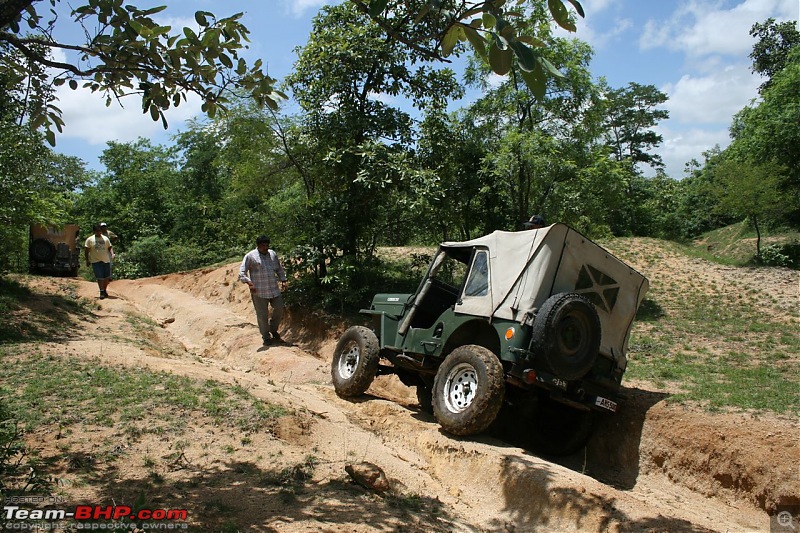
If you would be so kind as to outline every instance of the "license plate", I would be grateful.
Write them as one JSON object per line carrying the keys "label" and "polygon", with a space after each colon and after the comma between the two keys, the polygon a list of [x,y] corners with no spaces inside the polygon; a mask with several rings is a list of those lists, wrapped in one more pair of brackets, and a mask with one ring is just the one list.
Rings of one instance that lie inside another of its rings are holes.
{"label": "license plate", "polygon": [[617,403],[610,400],[606,398],[601,397],[597,397],[595,401],[595,405],[608,410],[612,412],[616,412],[617,408]]}

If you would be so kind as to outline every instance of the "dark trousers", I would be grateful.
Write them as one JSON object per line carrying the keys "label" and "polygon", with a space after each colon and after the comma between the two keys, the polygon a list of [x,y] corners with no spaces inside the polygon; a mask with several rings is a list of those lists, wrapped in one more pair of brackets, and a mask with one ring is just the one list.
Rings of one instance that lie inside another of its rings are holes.
{"label": "dark trousers", "polygon": [[[270,298],[263,298],[251,293],[251,297],[255,310],[259,328],[262,338],[266,343],[270,338],[270,333],[277,333],[278,328],[282,319],[284,310],[284,304],[281,296]],[[268,306],[272,306],[272,311],[271,318],[268,310]]]}

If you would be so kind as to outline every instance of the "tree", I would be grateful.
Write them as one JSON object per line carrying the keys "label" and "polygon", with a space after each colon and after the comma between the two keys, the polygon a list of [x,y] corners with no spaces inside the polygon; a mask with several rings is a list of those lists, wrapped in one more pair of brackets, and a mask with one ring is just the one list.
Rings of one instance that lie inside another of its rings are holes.
{"label": "tree", "polygon": [[717,210],[724,213],[746,217],[753,226],[757,234],[756,249],[756,258],[761,262],[761,231],[763,223],[780,217],[782,200],[779,188],[779,178],[784,170],[774,163],[760,163],[752,161],[739,161],[727,159],[714,168],[715,191],[719,201]]}
{"label": "tree", "polygon": [[[203,101],[202,111],[213,117],[217,110],[227,110],[233,92],[243,91],[258,103],[275,108],[285,95],[275,89],[275,80],[263,73],[260,59],[250,66],[239,55],[248,39],[249,30],[239,22],[242,13],[219,19],[208,11],[197,11],[194,16],[200,31],[189,28],[173,33],[171,27],[159,25],[152,17],[164,10],[166,6],[140,9],[122,0],[91,0],[70,10],[70,20],[81,27],[85,36],[83,43],[61,42],[53,36],[58,19],[56,8],[63,0],[46,0],[53,16],[50,20],[38,8],[45,0],[5,0],[0,8],[0,62],[15,72],[17,81],[21,83],[37,65],[55,69],[54,85],[67,83],[74,91],[80,85],[105,96],[107,105],[123,96],[137,93],[141,98],[143,112],[167,125],[164,111],[185,101],[188,94],[197,94]],[[405,44],[423,59],[443,59],[467,41],[488,60],[497,73],[508,73],[513,56],[518,58],[522,76],[537,95],[548,75],[559,76],[559,72],[536,50],[541,43],[523,33],[527,27],[506,13],[503,0],[492,2],[421,2],[390,2],[386,0],[351,0],[354,6],[381,26],[390,37]],[[30,107],[31,125],[35,130],[44,126],[49,144],[55,145],[54,127],[61,132],[63,124],[60,110],[50,102]],[[552,19],[567,30],[575,31],[574,16],[563,3],[569,3],[581,17],[585,14],[578,0],[547,0]],[[28,61],[9,61],[8,49],[19,51]],[[65,61],[55,61],[53,51],[61,51],[72,55]]]}
{"label": "tree", "polygon": [[782,169],[777,176],[783,196],[781,204],[784,208],[784,218],[796,227],[800,222],[800,130],[797,126],[800,122],[800,94],[797,89],[800,84],[800,45],[791,51],[782,70],[774,75],[769,86],[762,92],[762,101],[744,109],[737,114],[731,127],[732,143],[726,150],[729,158],[739,161],[755,161],[774,164],[776,168]]}
{"label": "tree", "polygon": [[[541,4],[538,9],[516,13],[530,29],[535,28],[537,39],[546,45],[541,53],[563,72],[563,76],[548,78],[543,94],[535,95],[518,71],[513,71],[498,85],[490,86],[484,82],[491,71],[487,61],[476,53],[465,76],[469,83],[482,87],[484,94],[467,112],[469,116],[464,125],[478,124],[485,143],[481,174],[474,175],[472,180],[481,180],[480,193],[469,200],[473,210],[472,221],[487,224],[479,230],[484,232],[499,228],[513,229],[537,211],[547,218],[570,222],[582,221],[582,227],[588,227],[588,220],[599,213],[588,214],[595,202],[588,201],[575,205],[577,189],[599,192],[604,186],[589,185],[583,180],[595,180],[601,173],[580,171],[602,161],[609,154],[597,155],[606,149],[597,145],[600,122],[591,114],[597,91],[588,68],[593,51],[587,44],[573,39],[552,38],[548,15]],[[563,209],[564,203],[556,198],[565,199],[573,208]],[[473,216],[476,211],[481,213],[480,217]],[[606,177],[617,176],[616,171]]]}
{"label": "tree", "polygon": [[[0,270],[11,266],[12,257],[21,253],[27,244],[28,228],[30,223],[57,224],[67,223],[66,212],[70,207],[74,192],[84,184],[86,177],[83,165],[78,159],[56,154],[44,145],[42,137],[28,127],[26,110],[32,105],[48,101],[48,92],[40,82],[45,78],[43,71],[33,67],[30,76],[22,82],[0,61],[0,144],[3,148],[0,152]],[[24,63],[24,58],[6,47],[8,57]]]}
{"label": "tree", "polygon": [[[163,111],[180,105],[191,92],[203,99],[202,109],[212,117],[218,109],[226,109],[234,92],[243,90],[258,103],[275,107],[284,95],[274,88],[275,81],[262,72],[260,59],[251,68],[239,54],[248,39],[248,29],[240,23],[241,13],[219,19],[211,12],[197,11],[195,17],[199,32],[187,27],[176,33],[168,26],[160,26],[152,17],[164,10],[166,6],[140,9],[121,0],[92,0],[71,9],[71,21],[82,28],[85,38],[83,43],[62,42],[54,37],[58,20],[55,9],[51,10],[53,18],[37,9],[45,0],[7,0],[0,9],[0,49],[17,51],[26,61],[16,61],[13,54],[0,54],[0,67],[15,76],[17,84],[26,79],[31,72],[43,66],[54,70],[53,83],[57,86],[67,83],[74,90],[81,86],[105,95],[107,106],[115,99],[132,94],[140,95],[143,112],[167,125]],[[40,102],[29,107],[31,128],[45,126],[50,145],[55,144],[54,125],[60,132],[63,124],[57,107]],[[71,58],[60,62],[53,59],[55,51],[63,52]],[[51,7],[55,8],[62,0],[47,0]]]}
{"label": "tree", "polygon": [[774,18],[769,18],[763,23],[757,23],[753,25],[749,35],[757,39],[749,56],[753,60],[752,71],[768,78],[759,86],[759,92],[762,93],[769,88],[772,82],[772,78],[786,66],[791,51],[800,44],[800,33],[797,29],[796,22],[789,22],[777,23]]}
{"label": "tree", "polygon": [[174,149],[151,145],[149,141],[141,138],[134,142],[127,143],[109,142],[100,159],[107,169],[94,183],[83,190],[76,208],[82,227],[88,227],[102,219],[118,232],[125,245],[150,236],[168,237],[174,225],[173,211],[176,196],[175,192],[178,174]]}
{"label": "tree", "polygon": [[387,226],[409,183],[410,160],[404,154],[412,142],[413,122],[412,117],[393,102],[398,98],[407,97],[419,108],[445,105],[447,99],[459,93],[452,71],[419,64],[421,58],[407,47],[383,34],[382,30],[349,3],[324,7],[315,19],[312,34],[300,53],[292,75],[287,78],[287,83],[304,112],[302,136],[315,146],[303,153],[313,156],[296,169],[301,176],[313,176],[313,183],[307,183],[310,224],[317,229],[312,237],[318,249],[332,245],[351,258],[374,247],[377,232],[388,233]]}
{"label": "tree", "polygon": [[669,118],[669,111],[657,107],[667,101],[668,96],[651,85],[641,85],[631,81],[626,88],[605,90],[603,101],[606,130],[606,142],[612,148],[616,161],[625,161],[633,168],[640,164],[645,164],[657,170],[665,168],[660,156],[650,152],[663,142],[663,137],[651,129],[660,121]]}

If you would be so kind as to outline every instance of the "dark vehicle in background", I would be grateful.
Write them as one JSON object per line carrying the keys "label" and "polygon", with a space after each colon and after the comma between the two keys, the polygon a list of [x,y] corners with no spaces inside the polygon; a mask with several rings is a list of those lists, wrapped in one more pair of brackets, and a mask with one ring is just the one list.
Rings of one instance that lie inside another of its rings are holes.
{"label": "dark vehicle in background", "polygon": [[471,241],[441,243],[415,294],[378,294],[362,313],[371,317],[371,327],[357,326],[347,329],[338,342],[332,358],[332,382],[339,397],[354,397],[364,393],[378,374],[395,374],[406,385],[415,387],[421,409],[432,412],[442,429],[459,437],[480,433],[493,426],[520,436],[545,453],[568,454],[583,446],[590,435],[594,412],[616,413],[619,389],[627,364],[626,353],[632,322],[650,284],[645,277],[578,232],[562,223],[543,228],[516,232],[497,231]]}
{"label": "dark vehicle in background", "polygon": [[73,276],[77,276],[80,263],[81,244],[79,235],[80,231],[79,226],[74,224],[66,224],[60,227],[35,224],[30,226],[29,235],[29,272],[33,274],[57,274]]}

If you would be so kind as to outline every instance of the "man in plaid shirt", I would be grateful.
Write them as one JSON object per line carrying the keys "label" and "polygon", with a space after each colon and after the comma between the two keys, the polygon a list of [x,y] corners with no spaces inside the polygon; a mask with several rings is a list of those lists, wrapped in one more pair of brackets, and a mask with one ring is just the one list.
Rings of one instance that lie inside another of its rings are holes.
{"label": "man in plaid shirt", "polygon": [[[245,255],[240,267],[239,280],[248,285],[255,310],[259,328],[265,346],[273,340],[278,342],[282,340],[277,330],[282,319],[284,307],[281,292],[286,289],[287,283],[286,275],[275,251],[269,248],[270,240],[267,236],[261,235],[256,240],[257,248],[249,252]],[[270,320],[268,305],[272,305],[272,315]]]}

